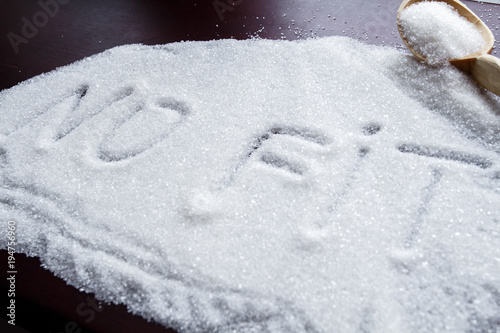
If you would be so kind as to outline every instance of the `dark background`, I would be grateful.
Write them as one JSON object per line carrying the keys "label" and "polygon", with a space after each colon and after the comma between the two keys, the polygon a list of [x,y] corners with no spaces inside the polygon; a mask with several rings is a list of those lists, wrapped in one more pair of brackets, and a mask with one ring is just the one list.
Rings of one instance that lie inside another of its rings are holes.
{"label": "dark background", "polygon": [[[25,80],[119,45],[138,43],[151,45],[194,40],[209,40],[226,38],[245,39],[255,37],[292,40],[318,36],[344,35],[373,44],[403,47],[396,29],[396,13],[401,0],[282,0],[98,0],[4,0],[0,0],[0,90],[9,88]],[[94,317],[80,315],[77,310],[80,305],[92,300],[92,296],[78,291],[42,268],[39,260],[16,253],[16,328],[6,323],[6,301],[2,303],[0,315],[0,332],[11,332],[174,332],[135,316],[129,314],[124,306],[102,304]],[[485,21],[499,40],[500,6],[479,3],[465,0],[464,2]],[[6,300],[8,287],[5,268],[0,284],[0,292]],[[7,266],[7,251],[0,250],[0,267]]]}

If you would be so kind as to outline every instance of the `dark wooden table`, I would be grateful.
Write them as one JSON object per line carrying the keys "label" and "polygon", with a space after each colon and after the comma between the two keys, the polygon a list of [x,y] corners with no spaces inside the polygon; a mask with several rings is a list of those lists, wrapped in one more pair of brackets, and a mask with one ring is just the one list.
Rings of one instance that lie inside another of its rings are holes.
{"label": "dark wooden table", "polygon": [[[0,90],[9,88],[29,78],[119,45],[141,43],[149,45],[170,43],[185,40],[207,40],[227,38],[245,39],[255,36],[276,39],[285,38],[289,40],[317,36],[344,35],[374,44],[401,45],[396,29],[395,16],[401,0],[313,0],[287,0],[281,1],[259,0],[87,0],[0,0]],[[6,323],[5,301],[0,316],[0,332],[175,332],[128,313],[124,306],[102,304],[95,308],[93,297],[67,285],[61,280],[42,268],[38,259],[16,254],[17,271],[16,288],[16,327],[12,327]],[[500,8],[496,5],[482,4],[465,0],[466,4],[484,19],[499,40]],[[7,253],[4,249],[0,253],[0,267],[5,267],[2,276],[6,275]],[[0,292],[7,296],[8,284],[5,277],[0,280]]]}

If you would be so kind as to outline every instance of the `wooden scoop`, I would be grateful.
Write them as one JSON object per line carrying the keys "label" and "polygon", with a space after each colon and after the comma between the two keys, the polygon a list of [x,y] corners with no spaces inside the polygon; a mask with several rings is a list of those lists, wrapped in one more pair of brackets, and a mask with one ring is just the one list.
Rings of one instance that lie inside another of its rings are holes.
{"label": "wooden scoop", "polygon": [[[475,25],[475,26],[482,34],[486,42],[486,46],[481,50],[461,58],[451,59],[450,63],[466,73],[471,74],[478,83],[483,87],[500,96],[500,59],[491,55],[490,54],[493,48],[495,40],[493,34],[483,21],[461,2],[457,0],[431,0],[444,2],[450,5],[457,10],[459,14]],[[400,14],[405,8],[419,2],[427,1],[429,0],[404,0],[399,8],[397,17],[398,23],[398,30],[405,44],[414,55],[421,60],[427,60],[421,55],[412,48],[404,37],[400,21]]]}

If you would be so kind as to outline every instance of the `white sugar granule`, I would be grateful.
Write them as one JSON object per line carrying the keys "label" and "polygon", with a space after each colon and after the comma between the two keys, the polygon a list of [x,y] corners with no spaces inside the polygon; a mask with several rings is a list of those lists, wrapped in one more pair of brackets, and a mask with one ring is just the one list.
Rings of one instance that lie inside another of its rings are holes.
{"label": "white sugar granule", "polygon": [[443,2],[435,1],[426,1],[411,5],[401,12],[399,20],[403,35],[411,47],[421,55],[425,57],[430,64],[439,64],[449,60],[463,57],[479,51],[485,47],[486,43],[480,31],[471,23],[467,19],[463,17],[451,6]]}
{"label": "white sugar granule", "polygon": [[[467,76],[449,65],[435,69],[396,49],[368,46],[350,39],[337,37],[295,42],[263,40],[241,41],[186,42],[153,47],[133,45],[116,48],[0,92],[0,228],[5,231],[9,220],[17,221],[17,250],[40,257],[45,266],[73,286],[94,294],[102,300],[125,304],[131,312],[184,332],[484,332],[498,330],[500,283],[500,100],[477,87]],[[5,249],[7,237],[0,237],[0,246]]]}

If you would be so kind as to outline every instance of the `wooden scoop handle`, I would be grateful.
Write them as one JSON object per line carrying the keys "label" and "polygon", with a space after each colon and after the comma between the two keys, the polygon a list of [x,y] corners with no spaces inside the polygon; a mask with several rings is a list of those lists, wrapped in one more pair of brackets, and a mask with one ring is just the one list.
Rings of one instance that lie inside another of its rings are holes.
{"label": "wooden scoop handle", "polygon": [[492,56],[488,54],[485,54],[478,57],[472,65],[471,72],[472,75],[481,86],[494,93],[500,96],[500,59],[496,57]]}

